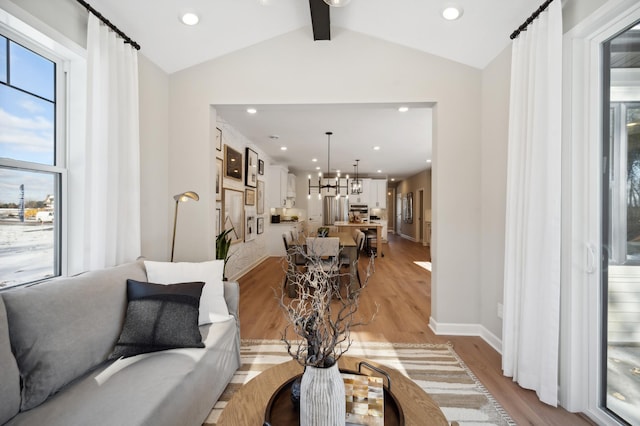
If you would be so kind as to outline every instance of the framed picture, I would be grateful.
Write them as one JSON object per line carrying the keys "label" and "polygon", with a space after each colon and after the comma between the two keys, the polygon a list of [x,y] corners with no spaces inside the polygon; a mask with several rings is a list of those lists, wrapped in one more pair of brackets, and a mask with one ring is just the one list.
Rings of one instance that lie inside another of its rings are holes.
{"label": "framed picture", "polygon": [[245,185],[251,187],[255,188],[257,184],[258,164],[258,154],[250,148],[246,148],[246,156],[245,179]]}
{"label": "framed picture", "polygon": [[258,174],[260,175],[264,175],[264,161],[262,160],[258,160]]}
{"label": "framed picture", "polygon": [[243,173],[242,154],[231,147],[225,144],[225,154],[224,159],[225,169],[224,178],[230,178],[236,180],[242,181]]}
{"label": "framed picture", "polygon": [[262,234],[264,231],[264,218],[262,217],[257,217],[257,234]]}
{"label": "framed picture", "polygon": [[413,223],[413,193],[409,191],[406,196],[402,198],[402,215],[404,223]]}
{"label": "framed picture", "polygon": [[220,158],[216,158],[216,178],[215,187],[216,201],[220,201],[222,197],[222,183],[223,160]]}
{"label": "framed picture", "polygon": [[230,235],[232,244],[243,241],[244,237],[244,195],[243,191],[233,190],[235,189],[223,188],[223,225],[222,230],[232,229],[234,230],[227,235]]}
{"label": "framed picture", "polygon": [[245,213],[245,242],[251,241],[256,238],[257,233],[256,226],[256,217],[255,208],[251,207],[247,207]]}
{"label": "framed picture", "polygon": [[251,206],[255,205],[256,191],[252,189],[245,189],[245,205],[251,205]]}
{"label": "framed picture", "polygon": [[222,151],[222,131],[221,129],[216,127],[216,132],[215,136],[216,142],[216,150],[218,151]]}
{"label": "framed picture", "polygon": [[257,186],[257,191],[256,189],[257,194],[256,205],[257,214],[259,215],[264,214],[265,194],[265,182],[263,181],[258,181]]}

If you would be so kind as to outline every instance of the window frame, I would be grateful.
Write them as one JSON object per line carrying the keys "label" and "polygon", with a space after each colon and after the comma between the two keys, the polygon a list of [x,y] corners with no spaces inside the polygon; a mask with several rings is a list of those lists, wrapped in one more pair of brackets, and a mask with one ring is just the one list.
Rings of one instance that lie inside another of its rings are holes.
{"label": "window frame", "polygon": [[[69,121],[68,96],[69,60],[43,45],[41,37],[31,37],[11,27],[4,22],[0,22],[0,35],[17,44],[55,63],[54,96],[54,156],[52,165],[0,157],[0,168],[14,170],[41,172],[54,175],[54,240],[53,277],[66,276],[67,241],[66,234],[67,178],[68,180],[67,165],[68,139],[67,126]],[[50,279],[52,277],[43,277],[43,278],[14,285],[6,289],[30,285]],[[9,54],[7,50],[7,65],[9,66]]]}

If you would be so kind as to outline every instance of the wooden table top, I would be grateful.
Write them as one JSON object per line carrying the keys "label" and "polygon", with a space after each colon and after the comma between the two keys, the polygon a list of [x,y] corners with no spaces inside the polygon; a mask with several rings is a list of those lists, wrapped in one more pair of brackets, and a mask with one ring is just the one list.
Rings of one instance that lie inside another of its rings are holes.
{"label": "wooden table top", "polygon": [[367,228],[382,228],[384,225],[380,223],[373,223],[369,222],[359,223],[355,223],[344,221],[336,221],[333,226],[340,227],[346,227]]}
{"label": "wooden table top", "polygon": [[[302,373],[303,369],[296,361],[292,360],[267,369],[238,390],[232,397],[221,414],[217,422],[217,426],[258,426],[263,424],[267,405],[271,397],[278,388],[293,376]],[[403,410],[405,419],[407,425],[423,424],[448,426],[449,424],[439,407],[418,385],[395,369],[362,359],[344,355],[339,360],[339,368],[357,371],[359,361],[365,361],[386,371],[391,378],[392,392]]]}
{"label": "wooden table top", "polygon": [[[342,247],[356,247],[356,242],[350,232],[339,232],[335,233],[331,232],[333,233],[329,233],[328,237],[337,237],[340,239],[339,244]],[[297,244],[300,245],[305,245],[307,236],[300,235]],[[322,237],[315,237],[318,238],[324,238]]]}

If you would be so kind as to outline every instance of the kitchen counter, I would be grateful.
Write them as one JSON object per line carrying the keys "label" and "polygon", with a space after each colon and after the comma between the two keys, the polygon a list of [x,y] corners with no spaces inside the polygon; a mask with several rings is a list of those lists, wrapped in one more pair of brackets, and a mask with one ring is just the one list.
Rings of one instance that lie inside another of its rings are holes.
{"label": "kitchen counter", "polygon": [[333,224],[341,230],[348,230],[349,228],[368,229],[376,229],[376,252],[380,254],[380,257],[384,257],[384,253],[382,251],[382,229],[384,225],[381,223],[365,223],[367,222],[359,223],[354,223],[343,221],[337,221]]}

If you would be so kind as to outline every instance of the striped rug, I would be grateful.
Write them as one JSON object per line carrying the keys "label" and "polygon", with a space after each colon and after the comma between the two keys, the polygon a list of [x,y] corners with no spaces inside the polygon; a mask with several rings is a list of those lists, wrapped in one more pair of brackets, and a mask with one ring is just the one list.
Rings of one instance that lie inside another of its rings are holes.
{"label": "striped rug", "polygon": [[[457,421],[460,426],[471,425],[515,425],[515,423],[493,397],[478,380],[449,345],[364,342],[354,342],[347,355],[365,358],[393,368],[403,373],[421,387],[440,407],[444,414],[450,422]],[[241,347],[242,366],[236,373],[206,420],[205,425],[214,426],[226,403],[237,389],[269,367],[291,360],[282,342],[274,340],[242,340]]]}

